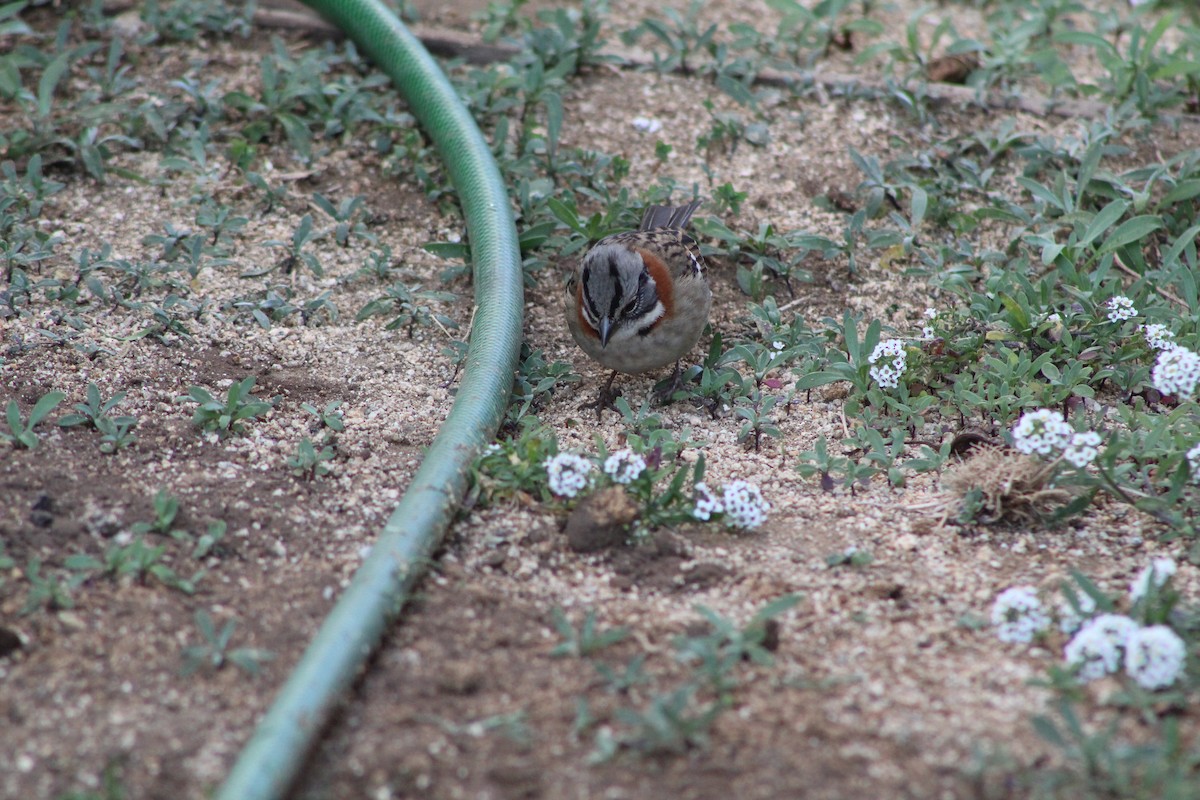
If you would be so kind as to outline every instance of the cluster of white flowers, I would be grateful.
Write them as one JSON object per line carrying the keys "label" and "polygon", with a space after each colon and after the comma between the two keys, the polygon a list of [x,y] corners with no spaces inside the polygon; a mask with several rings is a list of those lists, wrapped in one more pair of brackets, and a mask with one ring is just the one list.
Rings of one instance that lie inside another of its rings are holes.
{"label": "cluster of white flowers", "polygon": [[603,470],[616,484],[628,484],[637,479],[646,468],[646,463],[643,457],[626,448],[613,453],[608,456],[603,465]]}
{"label": "cluster of white flowers", "polygon": [[1186,655],[1186,646],[1182,639],[1167,625],[1155,625],[1137,629],[1125,643],[1125,672],[1145,689],[1154,690],[1171,686],[1183,671]]}
{"label": "cluster of white flowers", "polygon": [[1014,445],[1018,451],[1027,454],[1037,453],[1041,455],[1047,455],[1054,451],[1064,449],[1070,442],[1075,432],[1060,414],[1050,409],[1037,409],[1023,414],[1012,430]]}
{"label": "cluster of white flowers", "polygon": [[723,500],[725,517],[733,526],[744,529],[755,529],[765,521],[770,507],[763,497],[758,487],[743,480],[735,480],[723,486]]}
{"label": "cluster of white flowers", "polygon": [[1099,434],[1093,431],[1074,432],[1071,439],[1063,449],[1063,458],[1078,469],[1082,469],[1092,462],[1098,455],[1101,438]]}
{"label": "cluster of white flowers", "polygon": [[1163,557],[1153,559],[1150,565],[1143,569],[1136,579],[1131,583],[1129,591],[1131,602],[1137,603],[1149,592],[1152,580],[1155,588],[1160,588],[1177,572],[1177,565],[1174,559]]}
{"label": "cluster of white flowers", "polygon": [[704,521],[710,520],[713,514],[718,514],[724,512],[724,506],[720,499],[702,481],[694,485],[694,495],[695,501],[693,515],[696,519]]}
{"label": "cluster of white flowers", "polygon": [[1121,663],[1123,653],[1130,636],[1138,629],[1137,623],[1129,617],[1115,614],[1102,614],[1087,621],[1064,648],[1064,660],[1078,669],[1078,678],[1082,683],[1100,678],[1117,671]]}
{"label": "cluster of white flowers", "polygon": [[770,507],[763,497],[758,487],[744,480],[735,480],[722,486],[720,498],[703,483],[697,483],[694,488],[694,501],[693,516],[697,519],[707,521],[715,514],[724,514],[726,521],[734,527],[748,530],[759,527],[766,519]]}
{"label": "cluster of white flowers", "polygon": [[[903,342],[898,339],[889,339],[880,342],[876,345],[868,360],[871,365],[869,372],[871,376],[882,389],[894,388],[899,385],[899,379],[906,369],[906,353]],[[877,363],[883,361],[887,363]]]}
{"label": "cluster of white flowers", "polygon": [[[1080,613],[1065,603],[1059,620],[1062,631],[1075,634],[1064,650],[1064,661],[1077,669],[1078,679],[1084,683],[1117,672],[1123,665],[1125,673],[1145,689],[1156,690],[1173,685],[1183,672],[1186,658],[1186,644],[1168,625],[1156,625],[1143,627],[1130,617],[1111,613],[1100,614],[1079,624]],[[1146,596],[1152,586],[1163,587],[1177,571],[1177,564],[1172,558],[1155,558],[1130,585],[1129,598],[1133,605]],[[1085,617],[1095,609],[1095,602],[1084,602],[1086,596],[1079,596],[1079,611]]]}
{"label": "cluster of white flowers", "polygon": [[1137,629],[1137,623],[1128,617],[1114,614],[1102,614],[1087,621],[1065,647],[1064,658],[1067,663],[1077,668],[1079,681],[1085,682],[1097,679],[1114,672],[1119,668],[1124,645],[1131,633]]}
{"label": "cluster of white flowers", "polygon": [[[935,338],[936,333],[931,324],[925,324],[922,329],[922,338],[927,340]],[[924,316],[930,323],[937,318],[938,314],[936,308],[929,307],[924,310]]]}
{"label": "cluster of white flowers", "polygon": [[[1185,666],[1187,645],[1168,625],[1143,626],[1128,616],[1111,613],[1093,615],[1097,607],[1094,598],[1080,593],[1074,606],[1064,598],[1059,607],[1059,624],[1062,632],[1074,635],[1064,648],[1064,661],[1075,669],[1079,682],[1085,683],[1117,672],[1123,667],[1127,675],[1145,689],[1155,690],[1171,686],[1180,678]],[[992,609],[992,622],[1000,641],[1022,643],[1031,642],[1035,635],[1049,628],[1051,622],[1033,586],[1015,586],[1004,591],[996,599]],[[1144,595],[1151,580],[1161,587],[1175,573],[1176,565],[1171,559],[1155,559],[1131,586],[1131,599],[1135,602]]]}
{"label": "cluster of white flowers", "polygon": [[991,621],[997,629],[997,636],[1004,642],[1030,642],[1035,634],[1048,628],[1051,624],[1051,620],[1038,597],[1035,588],[1028,586],[1015,586],[1004,591],[997,598],[992,608]]}
{"label": "cluster of white flowers", "polygon": [[576,454],[563,452],[556,455],[547,461],[546,468],[551,491],[557,495],[567,497],[574,497],[587,486],[588,478],[593,466],[591,461]]}
{"label": "cluster of white flowers", "polygon": [[1107,317],[1110,322],[1118,322],[1129,319],[1137,315],[1137,309],[1135,308],[1131,299],[1125,296],[1118,295],[1109,299],[1106,304],[1108,311]]}
{"label": "cluster of white flowers", "polygon": [[1185,347],[1177,345],[1160,351],[1151,372],[1153,387],[1164,395],[1177,395],[1181,400],[1190,401],[1195,393],[1200,382],[1200,355]]}
{"label": "cluster of white flowers", "polygon": [[1014,446],[1020,453],[1045,455],[1060,452],[1064,459],[1080,470],[1085,467],[1097,457],[1102,439],[1098,433],[1091,431],[1076,432],[1059,413],[1050,409],[1040,409],[1023,414],[1011,431]]}
{"label": "cluster of white flowers", "polygon": [[1200,443],[1198,443],[1187,452],[1186,457],[1189,467],[1192,483],[1200,483]]}
{"label": "cluster of white flowers", "polygon": [[1060,629],[1063,633],[1071,634],[1079,630],[1086,618],[1090,617],[1096,611],[1096,602],[1091,596],[1085,593],[1075,593],[1076,606],[1064,597],[1060,603],[1058,615]]}
{"label": "cluster of white flowers", "polygon": [[1145,689],[1154,690],[1169,687],[1178,680],[1184,669],[1186,657],[1186,644],[1168,625],[1157,625],[1141,627],[1129,617],[1113,614],[1103,614],[1087,622],[1068,644],[1063,652],[1067,663],[1077,668],[1079,682],[1088,682],[1116,672],[1123,662],[1126,673]]}
{"label": "cluster of white flowers", "polygon": [[1152,323],[1139,326],[1142,332],[1148,345],[1155,350],[1168,350],[1176,346],[1174,342],[1175,334],[1165,325],[1158,323]]}

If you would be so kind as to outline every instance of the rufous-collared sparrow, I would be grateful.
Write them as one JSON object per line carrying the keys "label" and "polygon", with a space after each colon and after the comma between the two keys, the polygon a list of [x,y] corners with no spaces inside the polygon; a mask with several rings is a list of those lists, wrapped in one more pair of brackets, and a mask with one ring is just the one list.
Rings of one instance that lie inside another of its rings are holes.
{"label": "rufous-collared sparrow", "polygon": [[602,408],[617,372],[633,374],[654,370],[675,362],[676,380],[680,371],[678,361],[694,347],[707,323],[712,297],[706,275],[706,265],[696,242],[682,230],[700,204],[700,200],[681,206],[648,206],[638,230],[610,235],[600,240],[585,255],[565,286],[566,321],[573,337],[585,354],[614,371],[599,399]]}

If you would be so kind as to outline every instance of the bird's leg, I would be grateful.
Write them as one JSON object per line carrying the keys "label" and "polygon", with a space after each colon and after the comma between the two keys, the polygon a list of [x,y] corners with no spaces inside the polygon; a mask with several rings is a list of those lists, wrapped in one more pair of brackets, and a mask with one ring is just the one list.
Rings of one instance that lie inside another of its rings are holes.
{"label": "bird's leg", "polygon": [[601,418],[603,410],[607,408],[616,411],[614,404],[615,400],[621,393],[619,389],[614,392],[612,389],[613,384],[618,372],[614,369],[604,387],[600,391],[595,401],[586,402],[578,406],[580,410],[592,408],[596,408],[597,420]]}
{"label": "bird's leg", "polygon": [[681,389],[683,385],[681,368],[680,366],[681,362],[677,358],[671,377],[662,381],[655,387],[655,397],[660,405],[668,405],[672,400],[675,393]]}

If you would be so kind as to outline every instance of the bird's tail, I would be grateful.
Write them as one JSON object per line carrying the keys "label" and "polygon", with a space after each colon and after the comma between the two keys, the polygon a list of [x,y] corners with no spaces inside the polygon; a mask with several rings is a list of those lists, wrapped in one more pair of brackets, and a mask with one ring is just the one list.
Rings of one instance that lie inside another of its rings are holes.
{"label": "bird's tail", "polygon": [[662,228],[683,229],[702,201],[698,199],[686,205],[678,206],[670,206],[650,205],[645,211],[639,229],[643,231]]}

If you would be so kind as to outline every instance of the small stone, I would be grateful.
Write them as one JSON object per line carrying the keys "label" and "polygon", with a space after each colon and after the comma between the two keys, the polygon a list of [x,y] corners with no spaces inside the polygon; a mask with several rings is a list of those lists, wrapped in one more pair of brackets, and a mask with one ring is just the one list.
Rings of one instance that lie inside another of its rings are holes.
{"label": "small stone", "polygon": [[444,693],[456,695],[471,695],[476,693],[482,686],[484,682],[484,673],[479,666],[467,661],[453,660],[445,663],[439,674],[437,684],[439,689]]}
{"label": "small stone", "polygon": [[504,551],[500,550],[492,550],[481,557],[480,562],[483,566],[495,569],[503,566],[507,557]]}
{"label": "small stone", "polygon": [[732,570],[725,566],[714,562],[703,562],[696,565],[685,573],[683,579],[684,584],[697,589],[703,589],[708,588],[720,582],[732,574]]}
{"label": "small stone", "polygon": [[0,658],[5,657],[21,648],[22,644],[20,636],[14,630],[0,625]]}
{"label": "small stone", "polygon": [[626,540],[632,524],[638,517],[638,507],[621,486],[612,486],[586,497],[570,514],[566,527],[568,544],[575,552],[591,552],[618,546]]}

